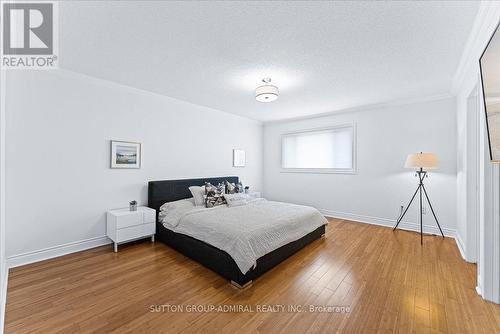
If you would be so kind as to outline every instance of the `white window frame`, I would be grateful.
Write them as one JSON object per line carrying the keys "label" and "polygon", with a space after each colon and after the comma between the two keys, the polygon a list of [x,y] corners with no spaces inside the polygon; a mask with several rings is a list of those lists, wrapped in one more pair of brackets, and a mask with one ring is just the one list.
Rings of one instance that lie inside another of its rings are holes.
{"label": "white window frame", "polygon": [[[292,132],[282,133],[280,139],[281,139],[280,152],[280,173],[300,173],[323,174],[357,174],[357,134],[356,123],[348,123],[344,124],[326,127],[317,128],[294,131]],[[343,128],[348,128],[352,129],[353,138],[352,145],[353,145],[352,150],[352,168],[283,168],[283,149],[284,137],[292,135],[298,135],[312,132],[316,132],[334,130],[342,129]]]}

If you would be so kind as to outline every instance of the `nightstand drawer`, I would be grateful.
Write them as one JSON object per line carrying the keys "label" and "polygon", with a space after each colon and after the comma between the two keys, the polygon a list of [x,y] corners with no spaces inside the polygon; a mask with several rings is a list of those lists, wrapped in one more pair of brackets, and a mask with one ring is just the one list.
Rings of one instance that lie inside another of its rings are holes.
{"label": "nightstand drawer", "polygon": [[119,229],[125,228],[137,225],[140,225],[144,223],[143,218],[143,213],[138,211],[133,213],[121,216],[120,218],[116,220],[116,228]]}
{"label": "nightstand drawer", "polygon": [[144,225],[144,231],[145,235],[151,235],[155,234],[156,230],[156,228],[155,223],[149,223]]}
{"label": "nightstand drawer", "polygon": [[144,213],[143,211],[144,217],[144,223],[148,224],[151,223],[155,223],[156,221],[156,211],[145,211]]}
{"label": "nightstand drawer", "polygon": [[145,236],[149,236],[155,233],[155,224],[143,224],[116,230],[116,242],[121,242],[126,241]]}

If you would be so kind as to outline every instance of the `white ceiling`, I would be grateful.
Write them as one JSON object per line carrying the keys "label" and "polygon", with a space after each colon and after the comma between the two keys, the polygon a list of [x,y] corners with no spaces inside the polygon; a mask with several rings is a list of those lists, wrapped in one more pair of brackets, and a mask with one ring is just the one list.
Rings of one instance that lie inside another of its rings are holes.
{"label": "white ceiling", "polygon": [[[224,111],[264,121],[298,117],[395,100],[447,93],[478,9],[479,2],[407,2],[207,2],[115,1],[103,2],[86,1],[60,3],[60,65],[64,68]],[[255,101],[253,93],[263,77],[270,77],[280,90],[280,97],[276,102],[265,104]]]}

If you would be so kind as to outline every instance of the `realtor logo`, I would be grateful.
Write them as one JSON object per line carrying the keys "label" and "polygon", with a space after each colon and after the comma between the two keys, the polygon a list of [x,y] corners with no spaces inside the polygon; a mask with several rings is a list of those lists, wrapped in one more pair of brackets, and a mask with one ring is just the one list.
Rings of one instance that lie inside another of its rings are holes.
{"label": "realtor logo", "polygon": [[39,2],[25,3],[15,2],[15,3],[2,3],[2,63],[2,67],[18,69],[46,69],[57,68],[57,41],[56,37],[57,27],[57,19],[56,14],[57,4],[53,2]]}

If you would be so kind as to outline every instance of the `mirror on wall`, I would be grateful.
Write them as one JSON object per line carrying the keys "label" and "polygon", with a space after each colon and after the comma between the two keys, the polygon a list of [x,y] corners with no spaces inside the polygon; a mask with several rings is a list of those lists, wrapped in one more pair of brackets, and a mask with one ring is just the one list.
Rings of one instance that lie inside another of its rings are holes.
{"label": "mirror on wall", "polygon": [[480,59],[480,64],[483,92],[484,103],[489,137],[490,157],[493,163],[500,163],[500,36],[499,27],[498,25]]}

